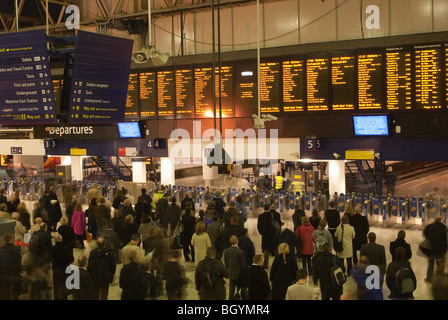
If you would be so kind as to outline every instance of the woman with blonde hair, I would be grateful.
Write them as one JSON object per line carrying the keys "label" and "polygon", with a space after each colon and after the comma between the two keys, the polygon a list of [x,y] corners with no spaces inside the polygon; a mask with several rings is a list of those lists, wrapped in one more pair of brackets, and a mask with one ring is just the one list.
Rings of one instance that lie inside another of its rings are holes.
{"label": "woman with blonde hair", "polygon": [[198,222],[196,225],[195,232],[192,237],[191,241],[191,245],[194,247],[195,257],[195,265],[197,265],[201,260],[205,259],[206,255],[207,249],[212,246],[209,235],[205,231],[205,223],[203,222]]}
{"label": "woman with blonde hair", "polygon": [[278,246],[278,250],[279,254],[275,258],[272,264],[270,274],[270,280],[272,284],[272,296],[273,300],[285,300],[286,294],[288,287],[294,283],[298,269],[298,267],[294,255],[290,255],[289,245],[286,243],[282,243]]}

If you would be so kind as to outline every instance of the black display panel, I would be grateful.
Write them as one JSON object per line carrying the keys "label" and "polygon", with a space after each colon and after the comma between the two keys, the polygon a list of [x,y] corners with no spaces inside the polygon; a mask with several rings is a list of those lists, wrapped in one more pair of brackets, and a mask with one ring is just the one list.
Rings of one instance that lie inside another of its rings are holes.
{"label": "black display panel", "polygon": [[382,70],[383,66],[383,53],[367,53],[358,55],[358,106],[359,110],[381,110],[383,106],[382,99],[382,82],[383,74]]}
{"label": "black display panel", "polygon": [[306,78],[307,78],[306,86],[307,90],[307,111],[329,111],[329,87],[330,65],[330,61],[329,54],[322,54],[312,58],[307,58],[307,74]]}
{"label": "black display panel", "polygon": [[133,73],[129,75],[129,80],[127,96],[126,102],[125,117],[127,119],[138,119],[139,115],[139,77],[138,73]]}
{"label": "black display panel", "polygon": [[54,101],[56,109],[57,114],[61,113],[61,104],[62,94],[63,80],[52,80],[53,86]]}
{"label": "black display panel", "polygon": [[214,115],[213,87],[213,71],[212,66],[202,67],[196,67],[194,72],[195,82],[195,117],[200,118],[212,118]]}
{"label": "black display panel", "polygon": [[[219,105],[221,105],[222,114],[224,118],[229,117],[234,117],[234,91],[233,70],[233,66],[226,66],[222,65],[221,68],[221,73],[219,73],[219,67],[216,67],[216,76],[215,83],[216,89],[215,89],[217,105],[217,114],[219,117]],[[221,86],[218,85],[221,79]]]}
{"label": "black display panel", "polygon": [[283,61],[282,87],[283,91],[283,110],[285,113],[296,112],[301,112],[305,111],[305,79],[304,60],[299,59],[295,60],[291,60]]}
{"label": "black display panel", "polygon": [[69,110],[69,123],[81,124],[92,123],[107,123],[122,122],[124,119],[133,46],[133,41],[126,39],[82,31],[78,31],[74,59]]}
{"label": "black display panel", "polygon": [[45,31],[41,30],[16,33],[9,33],[0,35],[0,125],[22,125],[57,124],[57,116],[48,54]]}
{"label": "black display panel", "polygon": [[156,72],[146,72],[144,73],[140,73],[139,81],[140,87],[140,112],[141,118],[145,119],[155,117],[157,116],[157,108],[156,77]]}
{"label": "black display panel", "polygon": [[356,71],[356,57],[354,54],[346,53],[333,53],[331,60],[331,80],[332,85],[331,89],[332,95],[332,110],[337,111],[350,111],[355,110],[355,105],[356,99],[355,95]]}
{"label": "black display panel", "polygon": [[181,69],[177,69],[175,73],[176,102],[176,112],[177,118],[194,118],[195,90],[194,77],[194,73],[192,68],[183,68]]}
{"label": "black display panel", "polygon": [[412,109],[412,54],[410,50],[405,50],[402,48],[387,48],[385,56],[386,58],[386,106],[389,111],[400,110],[408,110]]}
{"label": "black display panel", "polygon": [[175,93],[174,71],[170,70],[166,71],[161,71],[157,72],[157,96],[158,106],[157,104],[158,115],[161,117],[174,117],[175,113],[175,98],[174,91]]}
{"label": "black display panel", "polygon": [[281,62],[262,62],[260,66],[260,91],[261,113],[281,113],[280,98],[281,71]]}
{"label": "black display panel", "polygon": [[235,64],[235,113],[236,117],[251,117],[255,114],[258,114],[258,70],[256,61],[244,61]]}
{"label": "black display panel", "polygon": [[418,110],[426,109],[429,110],[435,110],[442,109],[444,104],[443,94],[444,92],[443,87],[445,84],[443,68],[444,62],[442,44],[436,44],[432,45],[415,46],[415,59],[415,105]]}

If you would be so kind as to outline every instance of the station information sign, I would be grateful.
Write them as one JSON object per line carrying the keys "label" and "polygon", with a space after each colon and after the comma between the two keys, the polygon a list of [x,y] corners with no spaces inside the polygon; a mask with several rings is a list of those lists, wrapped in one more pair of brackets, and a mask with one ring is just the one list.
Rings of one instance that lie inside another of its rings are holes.
{"label": "station information sign", "polygon": [[157,107],[156,76],[156,72],[145,72],[140,74],[139,80],[140,90],[140,117],[144,119],[155,117],[157,116]]}
{"label": "station information sign", "polygon": [[283,81],[282,85],[283,89],[283,112],[301,112],[305,110],[305,89],[304,83],[305,79],[304,77],[305,73],[303,60],[289,60],[287,61],[283,61]]}
{"label": "station information sign", "polygon": [[401,48],[388,48],[386,51],[386,84],[387,110],[410,110],[412,107],[412,62],[411,64],[412,55],[410,51],[406,51]]}
{"label": "station information sign", "polygon": [[443,79],[443,69],[444,59],[441,44],[431,45],[415,46],[415,104],[417,109],[428,109],[426,110],[442,109],[443,98],[442,100],[444,80]]}
{"label": "station information sign", "polygon": [[44,30],[36,30],[17,33],[9,33],[0,35],[0,125],[28,125],[51,124],[57,123],[57,113],[54,96],[48,53],[47,54],[46,36]]}
{"label": "station information sign", "polygon": [[330,65],[330,61],[328,57],[319,57],[315,58],[307,59],[307,105],[308,111],[329,111],[329,85]]}
{"label": "station information sign", "polygon": [[358,102],[359,110],[382,110],[382,75],[383,55],[379,53],[369,53],[367,54],[362,54],[358,55]]}
{"label": "station information sign", "polygon": [[176,113],[179,118],[194,118],[194,108],[195,102],[194,95],[195,91],[194,82],[194,73],[192,68],[183,68],[181,69],[177,69],[175,73],[175,86],[176,94],[175,92],[176,102]]}
{"label": "station information sign", "polygon": [[260,68],[260,93],[261,109],[261,113],[281,113],[280,98],[281,69],[281,62],[262,62]]}
{"label": "station information sign", "polygon": [[69,117],[68,122],[73,124],[96,123],[111,123],[124,121],[133,45],[133,41],[126,39],[82,31],[78,31],[74,60],[69,106]]}
{"label": "station information sign", "polygon": [[129,80],[127,96],[126,103],[125,115],[127,118],[134,119],[138,119],[139,115],[139,77],[138,73],[133,73],[129,75]]}
{"label": "station information sign", "polygon": [[355,110],[355,78],[356,74],[355,70],[356,62],[356,57],[353,55],[339,55],[337,56],[333,56],[331,61],[332,65],[331,79],[332,81],[332,110],[338,111],[339,110]]}
{"label": "station information sign", "polygon": [[170,70],[166,71],[161,71],[157,73],[157,88],[158,106],[157,111],[158,109],[158,115],[162,117],[173,117],[175,114],[175,94],[174,96],[175,88],[175,84],[174,71]]}

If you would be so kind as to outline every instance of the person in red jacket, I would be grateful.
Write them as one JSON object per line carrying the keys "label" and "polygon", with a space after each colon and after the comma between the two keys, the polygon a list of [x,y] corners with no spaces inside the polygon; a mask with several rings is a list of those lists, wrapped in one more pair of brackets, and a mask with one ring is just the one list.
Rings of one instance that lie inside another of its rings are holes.
{"label": "person in red jacket", "polygon": [[296,235],[300,240],[302,244],[302,264],[303,268],[308,270],[308,274],[312,274],[313,272],[311,263],[311,259],[313,255],[314,251],[313,244],[313,239],[312,235],[315,230],[313,226],[309,223],[309,218],[305,216],[306,217],[302,217],[302,224],[296,231]]}

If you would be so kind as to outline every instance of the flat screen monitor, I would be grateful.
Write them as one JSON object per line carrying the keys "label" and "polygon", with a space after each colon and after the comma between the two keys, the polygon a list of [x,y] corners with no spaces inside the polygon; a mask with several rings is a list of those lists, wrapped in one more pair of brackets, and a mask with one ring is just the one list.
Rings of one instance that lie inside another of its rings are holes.
{"label": "flat screen monitor", "polygon": [[355,136],[389,136],[389,130],[388,115],[361,115],[359,116],[353,116],[353,119]]}
{"label": "flat screen monitor", "polygon": [[126,122],[124,123],[118,123],[118,127],[120,138],[140,138],[142,137],[140,128],[139,123],[140,122]]}

